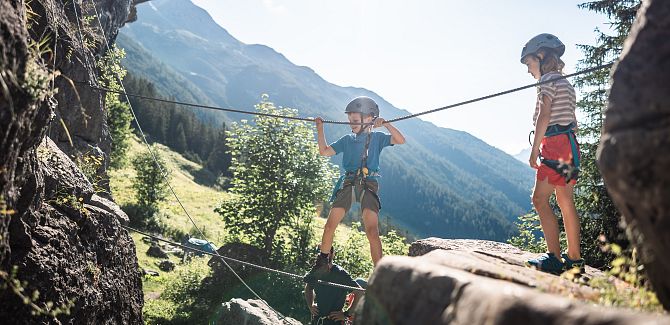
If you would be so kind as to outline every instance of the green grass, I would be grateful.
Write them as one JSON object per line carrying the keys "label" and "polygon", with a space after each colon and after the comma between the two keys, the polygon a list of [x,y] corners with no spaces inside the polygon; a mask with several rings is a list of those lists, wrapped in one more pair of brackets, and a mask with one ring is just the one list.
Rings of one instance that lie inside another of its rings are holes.
{"label": "green grass", "polygon": [[[201,165],[190,161],[160,144],[156,144],[156,153],[163,157],[171,174],[170,184],[193,220],[204,233],[208,239],[214,242],[219,242],[226,237],[225,226],[220,216],[214,210],[229,194],[204,185],[198,184],[192,174],[202,169]],[[200,237],[189,219],[171,192],[166,201],[160,204],[158,216],[160,221],[171,229],[175,229],[190,233],[195,236]],[[129,162],[124,168],[110,171],[110,184],[115,201],[121,206],[135,203],[135,193],[131,186],[136,173]],[[135,156],[148,150],[137,138],[133,138],[128,153],[128,161],[132,160]]]}

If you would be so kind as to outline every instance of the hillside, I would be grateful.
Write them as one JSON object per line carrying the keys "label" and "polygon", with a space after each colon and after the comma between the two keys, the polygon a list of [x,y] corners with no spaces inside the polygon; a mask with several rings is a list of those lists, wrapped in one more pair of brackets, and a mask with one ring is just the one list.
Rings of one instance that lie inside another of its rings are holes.
{"label": "hillside", "polygon": [[[211,101],[220,106],[251,110],[262,92],[269,94],[271,100],[279,105],[297,108],[302,116],[321,116],[331,119],[343,119],[342,109],[350,98],[361,95],[371,96],[379,103],[384,118],[391,118],[407,115],[407,111],[395,107],[373,92],[362,88],[343,87],[329,83],[309,68],[295,65],[268,46],[243,44],[214,22],[206,12],[186,0],[172,1],[153,1],[138,6],[138,21],[123,28],[117,43],[128,51],[125,64],[133,74],[144,76],[156,84],[162,84],[163,96],[186,100]],[[450,238],[478,238],[504,240],[515,231],[512,222],[531,207],[529,198],[533,172],[512,157],[465,132],[439,127],[417,118],[397,123],[397,127],[405,133],[408,144],[385,151],[381,166],[383,175],[381,195],[383,206],[382,214],[390,215],[392,222],[406,228],[419,236],[435,235]],[[349,132],[345,126],[326,127],[327,138],[332,141]],[[210,116],[205,118],[216,124],[219,119],[238,120],[242,117],[233,114],[226,116]],[[180,80],[178,90],[166,83],[165,79]],[[157,63],[161,68],[155,69]]]}

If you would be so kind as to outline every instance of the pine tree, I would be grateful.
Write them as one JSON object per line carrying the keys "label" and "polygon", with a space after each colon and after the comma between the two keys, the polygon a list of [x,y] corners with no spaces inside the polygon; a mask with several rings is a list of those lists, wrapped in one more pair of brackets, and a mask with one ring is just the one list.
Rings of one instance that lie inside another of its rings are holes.
{"label": "pine tree", "polygon": [[226,125],[227,124],[223,123],[222,128],[219,132],[218,137],[214,140],[213,144],[213,148],[206,162],[206,168],[208,169],[216,175],[228,175],[228,169],[230,165],[231,161],[231,157],[229,149],[227,142],[226,129]]}
{"label": "pine tree", "polygon": [[173,136],[172,145],[173,149],[180,153],[184,153],[188,149],[184,126],[182,123],[178,123],[174,133]]}
{"label": "pine tree", "polygon": [[[611,69],[603,69],[581,76],[575,82],[576,87],[580,89],[582,95],[577,105],[585,117],[580,120],[578,133],[582,155],[580,177],[576,190],[576,204],[581,216],[582,230],[582,253],[588,264],[598,267],[606,265],[610,258],[600,250],[600,236],[604,235],[608,241],[615,242],[625,247],[627,243],[623,229],[619,225],[620,215],[609,196],[601,175],[596,165],[596,152],[600,139],[607,99],[607,92],[610,86],[608,82]],[[640,0],[600,0],[580,4],[580,8],[607,15],[614,34],[610,35],[596,28],[597,40],[595,45],[578,45],[586,57],[578,63],[578,70],[594,67],[610,62],[619,57],[625,40],[630,30],[640,4]]]}

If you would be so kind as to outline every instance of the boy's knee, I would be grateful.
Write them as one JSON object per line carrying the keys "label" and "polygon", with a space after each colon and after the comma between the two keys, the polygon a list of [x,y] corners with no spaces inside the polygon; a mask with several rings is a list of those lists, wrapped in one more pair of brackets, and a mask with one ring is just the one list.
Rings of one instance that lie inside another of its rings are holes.
{"label": "boy's knee", "polygon": [[373,236],[379,236],[379,228],[377,224],[372,224],[374,225],[365,225],[365,232],[368,237]]}

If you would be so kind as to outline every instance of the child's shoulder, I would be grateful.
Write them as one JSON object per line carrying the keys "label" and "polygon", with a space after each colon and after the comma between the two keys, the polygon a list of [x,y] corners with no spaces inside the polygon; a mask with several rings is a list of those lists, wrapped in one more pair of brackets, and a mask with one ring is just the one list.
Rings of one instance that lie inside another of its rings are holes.
{"label": "child's shoulder", "polygon": [[546,74],[542,75],[539,81],[542,82],[555,79],[561,78],[563,75],[560,73],[556,71],[551,71],[553,72],[544,73]]}

